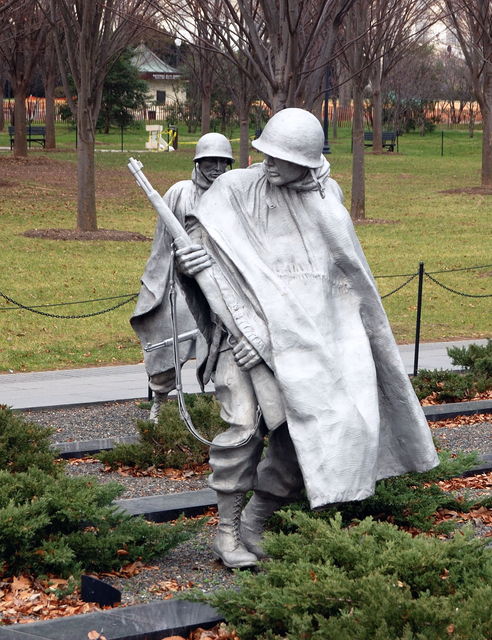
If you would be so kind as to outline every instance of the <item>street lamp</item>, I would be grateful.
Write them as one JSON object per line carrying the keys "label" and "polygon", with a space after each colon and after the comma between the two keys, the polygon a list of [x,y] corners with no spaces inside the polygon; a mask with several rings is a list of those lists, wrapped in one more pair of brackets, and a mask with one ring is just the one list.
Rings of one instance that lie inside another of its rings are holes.
{"label": "street lamp", "polygon": [[330,84],[330,69],[327,65],[325,76],[324,103],[323,127],[324,133],[324,137],[323,154],[330,154],[331,150],[329,145],[328,134],[328,107]]}

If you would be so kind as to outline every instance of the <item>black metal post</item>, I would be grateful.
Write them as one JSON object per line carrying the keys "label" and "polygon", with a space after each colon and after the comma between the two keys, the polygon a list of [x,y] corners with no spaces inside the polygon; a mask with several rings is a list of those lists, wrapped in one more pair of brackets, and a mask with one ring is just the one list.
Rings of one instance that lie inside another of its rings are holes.
{"label": "black metal post", "polygon": [[417,306],[416,324],[415,347],[414,354],[414,358],[413,375],[416,376],[418,372],[419,349],[420,341],[421,318],[422,306],[423,283],[425,270],[424,266],[424,262],[419,262],[418,283]]}
{"label": "black metal post", "polygon": [[330,154],[331,152],[329,144],[328,133],[328,117],[329,101],[330,79],[330,69],[331,68],[327,67],[325,77],[324,105],[323,124],[324,135],[324,139],[323,154]]}
{"label": "black metal post", "polygon": [[445,155],[444,154],[444,131],[441,131],[441,156]]}

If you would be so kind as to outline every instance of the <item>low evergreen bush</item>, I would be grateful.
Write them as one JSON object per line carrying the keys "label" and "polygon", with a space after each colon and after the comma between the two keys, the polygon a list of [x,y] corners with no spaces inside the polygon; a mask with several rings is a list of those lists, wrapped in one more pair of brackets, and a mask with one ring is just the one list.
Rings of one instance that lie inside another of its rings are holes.
{"label": "low evergreen bush", "polygon": [[7,471],[0,471],[0,573],[12,575],[27,571],[36,575],[51,573],[61,576],[70,576],[83,571],[102,571],[118,569],[124,564],[139,559],[146,561],[163,554],[180,542],[190,537],[196,530],[198,524],[179,522],[175,525],[152,525],[141,518],[128,515],[111,503],[125,489],[115,483],[104,484],[96,483],[91,479],[47,475],[43,469],[32,467],[28,471],[12,474]]}
{"label": "low evergreen bush", "polygon": [[492,379],[492,341],[490,338],[485,346],[473,344],[466,347],[452,347],[447,350],[448,354],[451,359],[453,365],[462,367],[476,374],[483,375]]}
{"label": "low evergreen bush", "polygon": [[[443,491],[436,483],[459,475],[477,464],[478,459],[476,453],[462,453],[456,455],[443,451],[439,453],[440,461],[439,466],[425,473],[410,473],[381,480],[376,483],[374,494],[364,500],[343,503],[313,513],[312,517],[329,520],[338,512],[346,524],[369,517],[379,521],[389,522],[405,528],[421,531],[447,532],[453,527],[452,522],[444,522],[436,526],[434,515],[438,509],[449,509],[463,511],[468,511],[476,502],[467,502]],[[269,524],[273,530],[286,532],[283,518],[281,512],[274,515]],[[311,512],[307,500],[302,500],[290,506],[291,511]]]}
{"label": "low evergreen bush", "polygon": [[492,340],[488,340],[487,344],[482,346],[473,344],[466,347],[453,347],[448,349],[448,354],[453,365],[462,367],[463,372],[443,370],[429,370],[421,369],[412,381],[417,397],[421,400],[434,393],[437,402],[456,402],[473,398],[478,393],[492,389]]}
{"label": "low evergreen bush", "polygon": [[446,542],[424,535],[414,537],[393,525],[366,518],[356,525],[344,529],[342,515],[325,520],[306,514],[287,511],[281,515],[291,533],[266,533],[266,547],[271,559],[263,563],[259,573],[237,572],[235,589],[218,591],[207,595],[196,592],[189,597],[215,606],[243,640],[398,640],[442,640],[449,637],[458,640],[489,640],[492,627],[492,556],[482,540],[472,539],[470,534],[462,532]]}
{"label": "low evergreen bush", "polygon": [[[149,421],[138,421],[137,426],[141,439],[139,443],[128,445],[118,445],[112,450],[98,454],[98,458],[103,462],[113,468],[123,465],[133,466],[138,468],[159,467],[169,467],[182,468],[187,465],[201,464],[208,459],[208,447],[197,440],[190,434],[180,417],[176,400],[170,400],[163,405],[157,425]],[[207,394],[185,394],[186,405],[194,424],[202,436],[211,441],[217,434],[226,429],[228,425],[220,418],[220,405],[213,395]]]}
{"label": "low evergreen bush", "polygon": [[13,473],[25,471],[30,467],[35,467],[43,469],[45,473],[52,475],[60,472],[60,466],[55,463],[55,454],[51,448],[50,439],[53,430],[27,421],[19,414],[4,406],[0,405],[0,469],[7,470]]}
{"label": "low evergreen bush", "polygon": [[102,571],[120,568],[124,564],[140,559],[144,562],[163,554],[180,542],[194,534],[199,524],[179,522],[175,525],[154,525],[126,514],[111,503],[125,489],[115,483],[101,484],[90,478],[68,478],[63,472],[64,467],[56,459],[50,445],[51,430],[27,421],[7,407],[0,408],[0,575],[14,575],[23,572],[39,575],[51,573],[61,576],[76,575],[82,571]]}
{"label": "low evergreen bush", "polygon": [[458,402],[462,400],[468,400],[474,397],[478,391],[477,386],[477,381],[474,375],[470,373],[460,373],[452,371],[420,369],[417,375],[413,377],[412,382],[417,397],[421,400],[433,394],[438,402]]}

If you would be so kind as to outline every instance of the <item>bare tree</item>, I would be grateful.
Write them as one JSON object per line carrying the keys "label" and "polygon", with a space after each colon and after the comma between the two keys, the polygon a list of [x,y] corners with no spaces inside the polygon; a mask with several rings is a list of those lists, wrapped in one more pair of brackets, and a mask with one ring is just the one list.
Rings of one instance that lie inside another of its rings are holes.
{"label": "bare tree", "polygon": [[442,66],[441,95],[447,102],[450,114],[450,122],[454,124],[459,124],[464,120],[466,108],[470,112],[474,99],[473,92],[473,88],[468,67],[463,59],[453,54],[451,45],[449,46],[448,51],[439,55],[439,61]]}
{"label": "bare tree", "polygon": [[353,153],[352,160],[351,217],[355,219],[363,219],[365,215],[365,176],[364,153],[364,91],[369,82],[370,70],[370,65],[373,60],[371,53],[368,49],[369,40],[364,38],[369,32],[371,21],[371,16],[365,0],[357,0],[352,6],[343,24],[340,35],[340,44],[342,51],[341,60],[352,75],[353,107],[352,146]]}
{"label": "bare tree", "polygon": [[47,35],[44,50],[41,56],[41,61],[38,66],[42,79],[44,88],[46,109],[45,118],[46,136],[45,149],[56,149],[55,121],[56,117],[55,108],[55,88],[58,75],[58,63],[53,32],[50,30]]}
{"label": "bare tree", "polygon": [[5,126],[4,105],[4,87],[6,78],[3,73],[3,72],[0,66],[0,131],[3,131]]}
{"label": "bare tree", "polygon": [[[236,61],[232,63],[230,59],[224,58],[217,71],[217,83],[220,84],[230,97],[238,117],[240,130],[239,166],[244,167],[248,166],[249,156],[249,132],[250,110],[252,102],[258,98],[258,85],[251,80],[252,72],[249,59],[238,52]],[[237,73],[238,66],[242,68],[244,73]]]}
{"label": "bare tree", "polygon": [[1,0],[0,3],[0,15],[9,11],[17,5],[19,5],[25,1],[23,0]]}
{"label": "bare tree", "polygon": [[399,61],[403,59],[421,36],[432,20],[428,18],[428,3],[424,1],[406,0],[374,0],[374,27],[369,30],[368,37],[372,39],[373,62],[370,73],[370,82],[372,91],[373,103],[372,117],[373,123],[373,153],[382,153],[382,96],[381,89],[383,81]]}
{"label": "bare tree", "polygon": [[386,105],[386,115],[396,130],[408,131],[412,129],[419,129],[421,136],[435,124],[429,114],[435,106],[438,100],[443,97],[443,69],[440,63],[439,57],[432,46],[423,42],[415,42],[413,47],[406,52],[405,58],[399,61],[390,71],[384,79],[383,90],[383,98]]}
{"label": "bare tree", "polygon": [[404,54],[411,41],[416,20],[421,17],[426,4],[412,0],[357,0],[351,7],[339,33],[340,59],[348,71],[352,81],[353,105],[353,148],[351,216],[355,219],[365,219],[365,177],[364,154],[364,93],[372,80],[373,96],[375,103],[373,125],[373,148],[375,152],[381,151],[382,130],[381,79],[388,72]]}
{"label": "bare tree", "polygon": [[444,20],[449,26],[457,37],[470,73],[475,96],[481,110],[483,129],[481,182],[482,187],[491,188],[492,184],[492,0],[442,0],[442,4],[445,11]]}
{"label": "bare tree", "polygon": [[46,33],[46,23],[42,12],[39,8],[36,0],[24,0],[24,2],[10,2],[3,6],[5,10],[0,12],[0,60],[10,81],[14,97],[14,117],[15,135],[13,151],[15,157],[27,157],[26,126],[27,122],[25,101],[36,63],[44,45]]}
{"label": "bare tree", "polygon": [[174,18],[179,24],[177,28],[190,32],[196,39],[201,38],[193,26],[193,13],[189,5],[199,6],[203,19],[216,36],[215,44],[209,37],[205,46],[214,48],[237,64],[238,73],[245,73],[243,62],[245,58],[249,60],[249,75],[251,80],[257,83],[263,93],[262,97],[274,112],[287,106],[301,106],[310,108],[318,96],[326,65],[330,57],[337,30],[345,14],[355,0],[279,0],[275,2],[268,0],[196,0],[184,3],[180,0],[175,0],[177,4]]}
{"label": "bare tree", "polygon": [[250,60],[251,65],[266,91],[265,98],[273,113],[288,106],[298,106],[310,108],[319,94],[326,65],[330,58],[338,27],[354,0],[281,0],[274,2],[267,0],[223,0],[225,10],[238,35],[237,42],[243,53]]}
{"label": "bare tree", "polygon": [[[68,103],[77,122],[78,141],[77,156],[78,195],[77,202],[77,229],[84,231],[97,230],[97,220],[95,196],[95,168],[94,157],[96,124],[101,105],[104,80],[113,62],[129,44],[135,42],[145,25],[144,20],[153,11],[150,0],[72,0],[49,0],[52,25],[55,32],[55,43],[64,88]],[[76,100],[72,94],[69,83],[69,74],[75,86]]]}

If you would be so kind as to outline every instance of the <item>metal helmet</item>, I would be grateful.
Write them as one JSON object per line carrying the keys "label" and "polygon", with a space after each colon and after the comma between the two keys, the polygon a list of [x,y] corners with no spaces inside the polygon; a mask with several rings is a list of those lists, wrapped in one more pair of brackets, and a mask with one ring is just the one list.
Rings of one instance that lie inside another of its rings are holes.
{"label": "metal helmet", "polygon": [[324,142],[324,134],[320,122],[311,112],[298,108],[286,108],[273,115],[266,124],[259,138],[251,142],[253,147],[269,156],[310,168],[316,168],[322,165],[324,159],[322,153]]}
{"label": "metal helmet", "polygon": [[231,145],[228,139],[222,134],[212,132],[203,135],[198,141],[196,147],[193,161],[196,162],[202,159],[211,157],[227,159],[230,163],[234,162]]}

